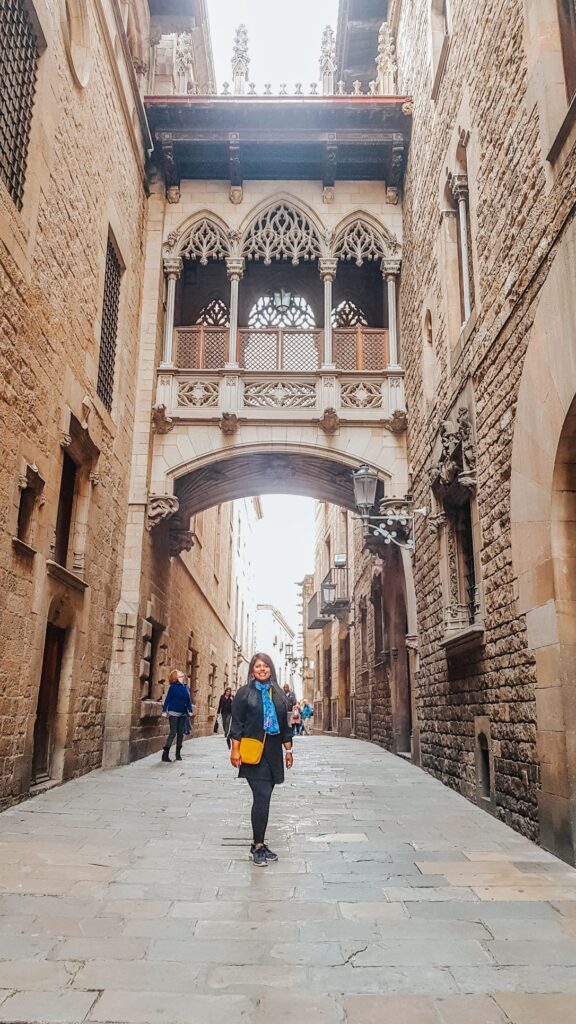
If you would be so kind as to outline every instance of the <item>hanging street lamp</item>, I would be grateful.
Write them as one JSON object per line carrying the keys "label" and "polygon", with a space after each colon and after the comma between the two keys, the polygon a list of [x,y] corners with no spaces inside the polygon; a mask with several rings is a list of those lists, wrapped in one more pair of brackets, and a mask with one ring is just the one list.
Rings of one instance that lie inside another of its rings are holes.
{"label": "hanging street lamp", "polygon": [[364,529],[364,544],[375,551],[381,544],[388,545],[393,544],[410,551],[414,551],[415,545],[413,536],[414,528],[415,515],[427,516],[428,511],[425,507],[414,509],[408,496],[404,499],[382,499],[379,504],[379,515],[370,514],[375,506],[378,481],[378,474],[364,463],[352,473],[355,501]]}

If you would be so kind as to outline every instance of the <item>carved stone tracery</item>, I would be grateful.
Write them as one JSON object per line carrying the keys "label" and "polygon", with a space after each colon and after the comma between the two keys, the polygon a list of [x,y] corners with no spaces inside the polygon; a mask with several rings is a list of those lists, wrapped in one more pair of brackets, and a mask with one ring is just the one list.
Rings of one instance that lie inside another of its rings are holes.
{"label": "carved stone tracery", "polygon": [[381,260],[400,251],[399,242],[382,226],[378,230],[361,217],[349,224],[339,236],[334,247],[334,254],[337,258],[348,261],[353,260],[358,267],[362,266],[365,260]]}
{"label": "carved stone tracery", "polygon": [[253,224],[244,242],[243,253],[249,260],[262,260],[265,265],[270,265],[273,260],[289,259],[294,267],[301,261],[314,260],[322,255],[321,241],[317,231],[303,213],[282,202],[262,213]]}
{"label": "carved stone tracery", "polygon": [[230,256],[230,240],[222,229],[212,221],[207,218],[195,223],[185,234],[180,246],[180,254],[190,259],[199,261],[202,266],[207,266],[209,259],[222,260]]}

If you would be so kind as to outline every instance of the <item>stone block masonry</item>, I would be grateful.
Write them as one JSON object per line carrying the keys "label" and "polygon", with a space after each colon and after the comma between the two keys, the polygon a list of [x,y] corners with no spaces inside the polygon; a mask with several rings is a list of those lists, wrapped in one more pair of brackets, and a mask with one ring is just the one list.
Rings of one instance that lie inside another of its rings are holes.
{"label": "stone block masonry", "polygon": [[[429,2],[418,0],[411,4],[395,4],[392,14],[399,15],[397,43],[401,92],[414,96],[414,126],[404,200],[404,245],[401,296],[403,356],[409,417],[409,455],[413,470],[415,506],[431,505],[429,473],[437,451],[440,422],[453,417],[461,404],[469,407],[476,423],[478,521],[474,538],[483,602],[484,641],[475,649],[458,653],[442,647],[446,598],[442,588],[438,537],[420,525],[414,567],[418,609],[420,666],[416,681],[422,764],[449,785],[475,799],[478,795],[475,719],[489,717],[496,815],[532,838],[539,837],[540,756],[536,746],[535,659],[528,646],[525,616],[519,614],[511,538],[510,486],[515,409],[539,295],[571,217],[576,186],[574,161],[567,160],[552,173],[543,148],[538,106],[528,92],[525,5],[519,0],[503,5],[493,0],[484,5],[480,19],[476,4],[460,3],[453,6],[449,52],[435,101],[431,100],[431,68],[420,56],[429,52]],[[441,245],[443,210],[447,209],[446,174],[465,159],[468,173],[474,304],[470,320],[457,337],[451,336],[450,319],[458,300]],[[424,318],[430,309],[437,385],[431,399],[426,400]],[[574,317],[568,304],[558,311],[560,319]]]}

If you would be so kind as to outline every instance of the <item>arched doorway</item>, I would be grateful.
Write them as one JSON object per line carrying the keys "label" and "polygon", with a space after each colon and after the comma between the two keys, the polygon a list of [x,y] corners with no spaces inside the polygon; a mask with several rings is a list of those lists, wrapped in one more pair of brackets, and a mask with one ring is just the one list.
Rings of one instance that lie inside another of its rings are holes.
{"label": "arched doorway", "polygon": [[31,781],[33,786],[48,781],[51,777],[55,740],[58,700],[63,657],[66,639],[66,630],[49,622],[46,631],[41,676],[34,728]]}
{"label": "arched doorway", "polygon": [[[576,227],[574,223],[566,232],[541,293],[523,369],[514,430],[511,489],[511,531],[513,567],[517,590],[518,610],[525,617],[526,643],[533,661],[526,670],[534,681],[534,716],[541,787],[538,796],[540,839],[544,846],[572,864],[576,861],[576,656],[576,593],[573,574],[576,565],[575,486],[576,318],[574,314],[571,285],[576,275]],[[572,303],[572,315],[567,314],[568,303]]]}

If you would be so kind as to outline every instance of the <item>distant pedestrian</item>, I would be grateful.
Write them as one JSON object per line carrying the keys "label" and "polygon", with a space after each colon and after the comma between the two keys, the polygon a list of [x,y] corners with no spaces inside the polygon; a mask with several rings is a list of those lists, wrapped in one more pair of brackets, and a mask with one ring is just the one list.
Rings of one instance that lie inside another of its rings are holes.
{"label": "distant pedestrian", "polygon": [[283,684],[283,690],[284,696],[289,712],[291,712],[294,705],[296,704],[297,700],[296,694],[291,689],[288,683]]}
{"label": "distant pedestrian", "polygon": [[290,719],[290,723],[293,729],[293,734],[298,736],[301,735],[302,723],[301,714],[301,710],[300,706],[298,702],[296,702],[293,707],[291,713]]}
{"label": "distant pedestrian", "polygon": [[189,734],[191,730],[189,717],[193,712],[193,707],[185,673],[178,670],[172,670],[169,676],[169,687],[163,705],[163,713],[168,716],[170,728],[168,737],[162,753],[162,761],[167,762],[171,761],[169,754],[172,743],[176,738],[176,760],[182,760],[181,751],[184,735]]}
{"label": "distant pedestrian", "polygon": [[306,735],[312,735],[314,711],[312,706],[309,702],[305,701],[304,700],[302,708],[302,721],[304,733]]}
{"label": "distant pedestrian", "polygon": [[288,721],[288,712],[286,702],[277,682],[273,662],[267,654],[258,653],[253,656],[249,666],[247,683],[238,690],[233,699],[232,708],[232,721],[230,735],[232,743],[230,760],[233,766],[239,768],[239,777],[247,780],[252,791],[253,799],[251,817],[253,836],[250,855],[256,866],[267,866],[268,862],[278,860],[278,856],[265,843],[271,797],[275,786],[284,782],[283,744],[285,749],[286,768],[290,769],[293,763],[292,740],[292,730]]}
{"label": "distant pedestrian", "polygon": [[232,715],[232,691],[230,687],[226,687],[220,698],[217,711],[217,715],[221,715],[224,735],[229,749],[231,744],[229,735]]}

